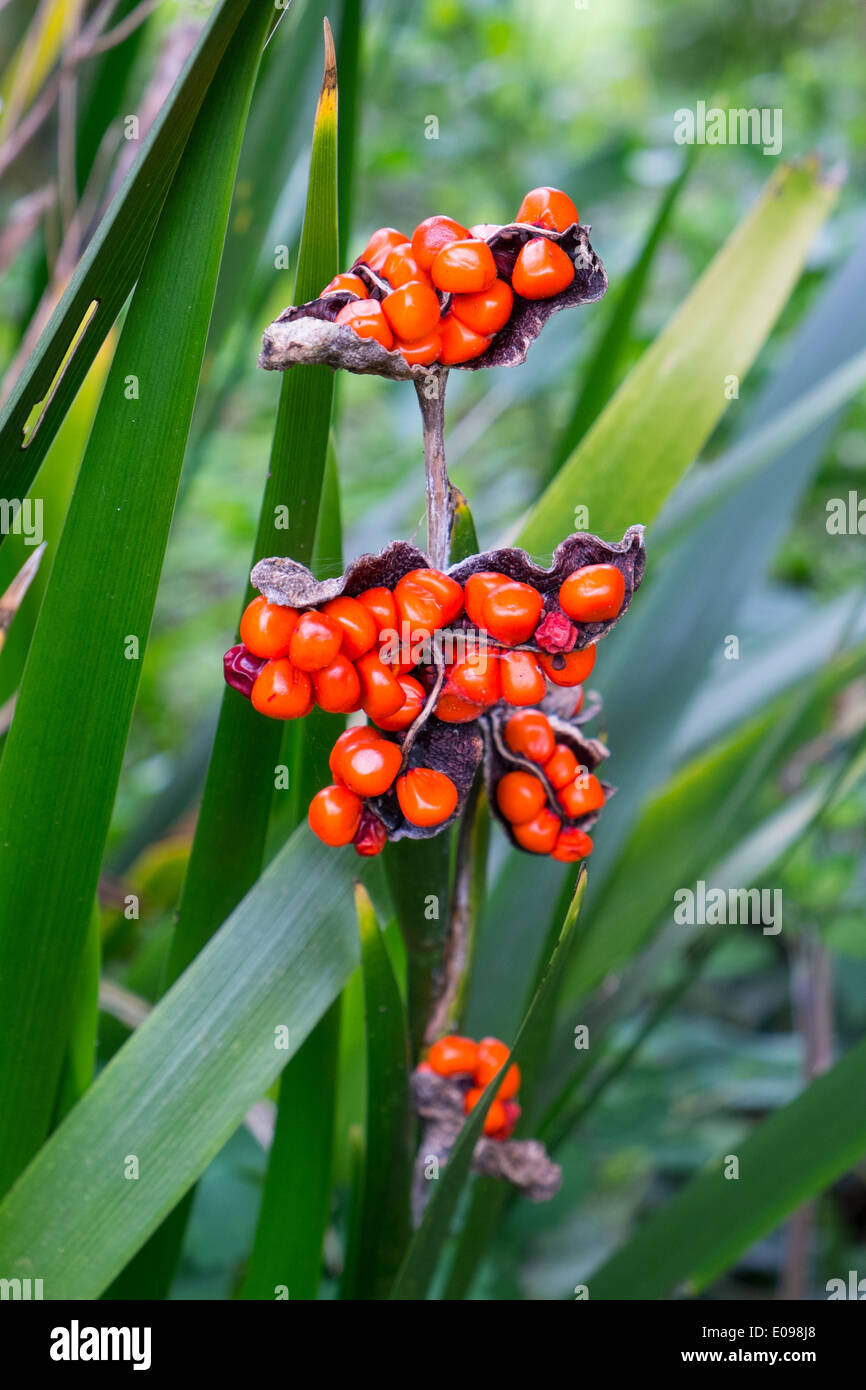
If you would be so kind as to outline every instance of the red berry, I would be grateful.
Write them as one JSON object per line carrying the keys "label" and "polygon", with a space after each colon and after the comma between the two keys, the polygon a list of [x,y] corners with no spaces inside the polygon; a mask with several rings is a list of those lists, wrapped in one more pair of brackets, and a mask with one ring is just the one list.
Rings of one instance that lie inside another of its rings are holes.
{"label": "red berry", "polygon": [[482,609],[484,625],[497,640],[512,645],[528,641],[537,626],[543,607],[542,597],[532,586],[519,582],[511,581],[494,589],[483,602]]}
{"label": "red berry", "polygon": [[356,709],[360,698],[360,682],[354,666],[347,656],[340,652],[328,666],[312,672],[312,681],[316,702],[325,712],[348,713]]}
{"label": "red berry", "polygon": [[368,609],[376,622],[378,636],[384,630],[395,631],[397,627],[397,611],[393,596],[390,590],[383,586],[379,586],[365,590],[358,596],[358,602]]}
{"label": "red berry", "polygon": [[577,819],[601,808],[605,802],[604,790],[596,777],[590,774],[582,774],[557,791],[558,800],[569,818]]}
{"label": "red berry", "polygon": [[577,622],[588,623],[610,620],[618,615],[622,607],[625,595],[625,580],[621,570],[607,563],[583,567],[573,572],[563,583],[559,591],[559,602],[565,613]]}
{"label": "red berry", "polygon": [[472,294],[454,295],[451,306],[451,312],[474,332],[481,335],[492,335],[504,326],[510,316],[513,304],[513,292],[506,282],[497,278],[489,289]]}
{"label": "red berry", "polygon": [[362,799],[344,786],[332,785],[324,788],[313,797],[308,812],[308,821],[311,829],[326,845],[339,846],[350,843],[354,837],[361,819]]}
{"label": "red berry", "polygon": [[569,747],[563,743],[557,743],[553,754],[543,767],[544,772],[548,780],[557,791],[572,782],[578,774],[579,770],[577,759]]}
{"label": "red berry", "polygon": [[401,731],[409,728],[421,712],[428,696],[418,680],[406,674],[399,674],[396,678],[405,695],[404,704],[391,716],[379,716],[374,720],[378,727],[388,731]]}
{"label": "red berry", "polygon": [[437,1040],[430,1048],[427,1059],[431,1069],[440,1076],[464,1075],[472,1075],[475,1069],[477,1054],[476,1045],[473,1040],[457,1035],[447,1035]]}
{"label": "red berry", "polygon": [[354,301],[347,304],[337,314],[336,323],[351,328],[359,338],[373,338],[390,351],[393,347],[393,334],[384,315],[381,305],[378,301],[370,299],[363,301]]}
{"label": "red berry", "polygon": [[244,611],[240,626],[241,641],[253,655],[269,659],[287,656],[292,634],[298,621],[298,611],[294,608],[269,602],[261,596],[252,600]]}
{"label": "red berry", "polygon": [[507,773],[500,779],[496,790],[497,804],[504,817],[513,824],[520,824],[534,818],[546,804],[547,798],[541,780],[529,773],[515,770]]}
{"label": "red berry", "polygon": [[357,660],[356,667],[361,686],[362,706],[366,714],[372,719],[387,718],[397,713],[404,703],[405,694],[397,679],[388,667],[382,663],[377,653],[369,652]]}
{"label": "red berry", "polygon": [[546,763],[553,754],[555,746],[555,736],[549,721],[541,711],[526,709],[512,715],[506,723],[504,732],[505,742],[511,751],[519,754],[536,763]]}
{"label": "red berry", "polygon": [[401,762],[401,752],[397,745],[380,737],[375,743],[357,745],[348,750],[341,759],[340,768],[341,779],[350,789],[362,797],[381,796],[389,789],[398,773]]}
{"label": "red berry", "polygon": [[438,252],[429,270],[435,286],[443,291],[458,294],[475,293],[489,289],[497,278],[496,265],[489,247],[482,241],[470,238],[451,242]]}
{"label": "red berry", "polygon": [[535,654],[527,651],[505,651],[500,658],[500,673],[502,697],[507,703],[518,706],[537,705],[546,695],[546,687],[542,671]]}
{"label": "red berry", "polygon": [[413,234],[411,244],[413,254],[418,265],[425,271],[429,271],[435,258],[445,246],[469,238],[469,231],[454,220],[446,216],[436,215],[426,219],[417,226]]}
{"label": "red berry", "polygon": [[439,571],[431,569],[419,569],[408,572],[395,586],[394,597],[399,619],[409,625],[413,641],[430,636],[436,630],[453,621],[463,608],[463,593],[460,585]]}
{"label": "red berry", "polygon": [[404,816],[411,823],[421,828],[440,824],[449,819],[457,807],[458,795],[456,786],[446,774],[429,768],[413,768],[397,779],[396,790],[399,803]]}
{"label": "red berry", "polygon": [[518,255],[512,274],[512,287],[515,293],[528,300],[540,300],[553,297],[567,289],[574,279],[575,267],[568,255],[557,245],[545,238],[536,238],[525,243]]}
{"label": "red berry", "polygon": [[492,571],[479,571],[468,578],[464,587],[464,602],[466,613],[474,624],[479,627],[484,627],[483,605],[490,594],[512,582],[507,575]]}
{"label": "red berry", "polygon": [[345,730],[336,740],[329,758],[329,766],[334,778],[343,781],[343,761],[353,749],[378,743],[382,739],[379,731],[367,725],[362,725]]}
{"label": "red berry", "polygon": [[531,852],[541,854],[550,854],[554,847],[561,827],[560,819],[548,808],[544,808],[531,820],[512,827],[512,832],[517,843],[523,848]]}
{"label": "red berry", "polygon": [[411,244],[407,242],[398,246],[390,252],[384,264],[382,276],[395,290],[411,281],[418,281],[432,288],[432,283],[426,271],[422,269],[413,254]]}
{"label": "red berry", "polygon": [[426,338],[437,328],[440,316],[439,300],[432,288],[418,281],[409,281],[385,297],[382,303],[382,309],[392,331],[396,338],[409,342]]}
{"label": "red berry", "polygon": [[561,862],[576,862],[589,856],[593,849],[593,843],[589,835],[575,827],[564,827],[560,832],[551,853],[551,857]]}
{"label": "red berry", "polygon": [[353,662],[375,645],[378,635],[377,625],[371,611],[358,600],[344,595],[327,602],[322,606],[321,612],[340,627],[342,634],[342,651]]}
{"label": "red berry", "polygon": [[528,223],[541,226],[548,230],[561,232],[579,221],[578,210],[572,200],[563,191],[550,187],[540,187],[529,191],[525,196],[516,217],[517,222]]}
{"label": "red berry", "polygon": [[319,670],[330,664],[337,655],[342,643],[342,628],[325,614],[311,609],[301,614],[291,637],[289,655],[293,665],[304,671]]}
{"label": "red berry", "polygon": [[[477,1048],[477,1059],[474,1078],[478,1086],[486,1087],[505,1063],[511,1051],[502,1041],[492,1037],[486,1037],[479,1042]],[[511,1100],[516,1094],[520,1086],[521,1074],[517,1064],[513,1064],[506,1073],[497,1091],[497,1098],[502,1101]]]}
{"label": "red berry", "polygon": [[490,338],[476,333],[452,313],[449,312],[441,318],[439,327],[440,341],[439,361],[446,366],[454,366],[478,357],[486,351],[490,343]]}
{"label": "red berry", "polygon": [[479,705],[492,705],[501,698],[501,689],[498,652],[486,646],[467,654],[463,660],[453,662],[448,674],[448,686],[463,700]]}
{"label": "red berry", "polygon": [[250,698],[253,705],[259,712],[272,718],[289,719],[303,717],[311,710],[313,702],[310,675],[296,667],[285,657],[268,662],[254,682]]}
{"label": "red berry", "polygon": [[592,645],[580,651],[553,654],[539,653],[539,660],[546,676],[557,686],[571,686],[578,685],[588,678],[595,664],[596,656],[596,647]]}

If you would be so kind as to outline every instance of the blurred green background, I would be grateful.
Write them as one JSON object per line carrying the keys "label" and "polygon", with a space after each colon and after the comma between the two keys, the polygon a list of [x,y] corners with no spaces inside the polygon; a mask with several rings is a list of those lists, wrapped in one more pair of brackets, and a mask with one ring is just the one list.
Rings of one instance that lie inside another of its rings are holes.
{"label": "blurred green background", "polygon": [[[783,109],[784,161],[817,151],[827,166],[846,165],[848,179],[787,309],[697,466],[711,465],[741,434],[764,390],[783,368],[796,333],[833,275],[863,241],[866,219],[863,7],[855,0],[767,0],[572,3],[440,0],[412,5],[366,2],[348,264],[380,224],[411,230],[427,214],[444,212],[466,223],[510,220],[528,187],[549,182],[572,194],[611,279],[606,302],[554,318],[522,370],[451,374],[448,446],[452,479],[469,497],[483,548],[508,536],[551,475],[586,365],[686,152],[673,141],[674,111],[697,104]],[[153,997],[169,932],[221,689],[220,655],[233,639],[271,442],[279,379],[255,367],[261,329],[291,299],[316,90],[322,5],[295,0],[268,47],[242,158],[204,375],[113,825],[103,887],[111,973],[129,991]],[[768,881],[785,890],[785,935],[733,928],[657,1027],[622,1080],[606,1088],[587,1123],[558,1148],[566,1183],[554,1203],[513,1208],[474,1292],[477,1297],[562,1299],[615,1247],[640,1213],[660,1203],[712,1155],[733,1150],[753,1123],[797,1093],[816,997],[833,1046],[853,1043],[866,1029],[866,878],[863,853],[866,789],[861,780],[800,838]],[[792,497],[765,495],[766,525],[725,531],[729,569],[763,539],[768,552],[725,610],[711,615],[717,630],[643,782],[623,755],[645,672],[633,668],[624,625],[602,647],[593,680],[609,705],[610,774],[632,814],[679,769],[713,750],[737,720],[771,711],[770,730],[732,757],[760,758],[777,717],[791,721],[790,747],[747,793],[743,832],[817,784],[838,741],[866,723],[862,666],[864,537],[827,535],[826,500],[866,489],[866,402],[862,395],[834,417],[805,486]],[[396,383],[347,376],[339,381],[335,436],[347,557],[401,536],[423,540],[423,478],[415,394]],[[700,148],[666,226],[616,374],[618,381],[655,337],[779,163],[749,145]],[[101,81],[98,61],[82,78],[74,160],[94,216],[112,183],[123,115],[145,109],[154,70],[185,51],[209,7],[165,1],[125,43],[125,80]],[[846,1177],[817,1205],[805,1264],[792,1257],[785,1228],[757,1244],[711,1292],[712,1297],[772,1297],[779,1288],[820,1295],[825,1279],[866,1262],[866,1171]],[[254,1226],[265,1155],[250,1133],[241,1130],[201,1181],[176,1297],[227,1297]],[[50,199],[0,266],[0,357],[14,363],[26,324],[61,266],[71,227],[60,199]],[[652,948],[621,976],[607,973],[593,1008],[620,997],[605,1042],[615,1058],[676,974],[669,951]],[[50,118],[4,174],[0,201],[7,238],[26,200],[55,185],[61,131]],[[495,966],[503,893],[493,895],[470,1006],[480,1032],[505,1030],[512,1018]],[[38,598],[33,593],[0,661],[0,707],[15,692]],[[533,922],[533,867],[520,870],[530,917],[513,915],[525,946],[508,959],[512,972],[530,961],[547,916]],[[795,703],[838,640],[849,654],[843,668],[806,710]],[[349,1041],[338,1140],[344,1187],[347,1125],[362,1113]],[[652,675],[657,699],[677,711],[680,668],[659,643]],[[0,14],[3,68],[32,16],[32,5],[13,1]],[[674,549],[656,549],[650,532],[648,582],[629,619],[636,626]],[[45,463],[61,500],[76,456],[70,440]],[[140,922],[126,923],[116,907],[131,884],[148,905]],[[106,1058],[127,1032],[105,1013],[100,1044]],[[734,675],[721,647],[727,633],[739,636],[741,658]],[[777,681],[789,704],[758,703],[763,683]],[[563,1038],[589,1015],[563,1010]],[[289,247],[289,269],[274,269],[280,246]],[[72,227],[79,251],[93,226]],[[57,515],[49,512],[47,540],[56,543]],[[736,820],[720,847],[737,847]],[[339,41],[340,5],[329,12]],[[863,296],[849,310],[864,319]],[[505,852],[494,840],[494,869]]]}

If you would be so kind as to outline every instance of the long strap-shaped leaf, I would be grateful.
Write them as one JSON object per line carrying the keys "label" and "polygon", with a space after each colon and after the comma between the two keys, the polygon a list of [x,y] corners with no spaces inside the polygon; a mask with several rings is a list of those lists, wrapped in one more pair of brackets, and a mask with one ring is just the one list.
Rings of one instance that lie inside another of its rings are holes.
{"label": "long strap-shaped leaf", "polygon": [[572,936],[577,924],[586,884],[586,870],[581,870],[573,899],[556,946],[519,1031],[508,1060],[489,1084],[463,1126],[452,1149],[443,1173],[436,1181],[420,1226],[411,1242],[390,1297],[400,1300],[422,1300],[427,1297],[441,1253],[449,1235],[450,1226],[469,1172],[475,1146],[481,1134],[485,1117],[507,1068],[514,1061],[520,1062],[527,1055],[534,1054],[538,1029],[545,1035],[549,1024],[548,1000],[558,989]]}
{"label": "long strap-shaped leaf", "polygon": [[210,93],[172,186],[118,345],[87,449],[29,655],[15,717],[0,767],[0,1055],[0,1192],[5,1189],[45,1136],[66,1036],[70,992],[91,909],[138,683],[195,395],[243,127],[270,9],[259,4],[250,11],[237,35],[222,81]]}
{"label": "long strap-shaped leaf", "polygon": [[590,529],[617,536],[632,522],[650,523],[670,491],[697,455],[722,414],[733,387],[742,380],[771,329],[801,271],[808,248],[836,198],[838,188],[812,164],[782,169],[771,181],[762,198],[722,248],[673,319],[641,359],[536,504],[521,529],[519,543],[536,555],[549,554],[563,535],[563,518],[571,517],[578,504],[588,509]]}
{"label": "long strap-shaped leaf", "polygon": [[[0,496],[24,498],[49,446],[89,368],[138,277],[165,198],[191,130],[216,71],[251,0],[220,0],[177,82],[146,137],[139,156],[97,230],[0,415]],[[35,407],[46,399],[92,303],[98,305],[57,383],[41,423],[26,448],[22,448],[24,429]],[[259,15],[275,13],[265,0],[254,0]]]}
{"label": "long strap-shaped leaf", "polygon": [[866,1107],[852,1099],[862,1097],[866,1088],[866,1042],[862,1042],[790,1104],[774,1113],[737,1148],[738,1177],[726,1176],[726,1160],[720,1157],[645,1225],[588,1282],[590,1299],[663,1299],[686,1283],[688,1292],[697,1292],[725,1269],[754,1241],[773,1230],[783,1217],[834,1181],[866,1154]]}
{"label": "long strap-shaped leaf", "polygon": [[237,1127],[251,1104],[266,1091],[341,990],[358,960],[358,949],[352,885],[358,861],[351,850],[335,851],[319,844],[305,827],[298,830],[216,936],[115,1057],[43,1148],[0,1207],[0,1268],[9,1273],[39,1268],[47,1299],[95,1299],[193,1183]]}

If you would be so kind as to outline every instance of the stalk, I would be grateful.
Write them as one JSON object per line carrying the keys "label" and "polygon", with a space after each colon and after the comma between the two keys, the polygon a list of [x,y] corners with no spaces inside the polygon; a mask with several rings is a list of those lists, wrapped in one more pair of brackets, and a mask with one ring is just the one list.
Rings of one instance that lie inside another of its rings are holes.
{"label": "stalk", "polygon": [[416,378],[414,382],[422,418],[426,485],[427,550],[432,567],[444,570],[449,565],[451,524],[455,506],[454,494],[447,472],[444,442],[444,405],[448,368],[435,367],[422,378]]}

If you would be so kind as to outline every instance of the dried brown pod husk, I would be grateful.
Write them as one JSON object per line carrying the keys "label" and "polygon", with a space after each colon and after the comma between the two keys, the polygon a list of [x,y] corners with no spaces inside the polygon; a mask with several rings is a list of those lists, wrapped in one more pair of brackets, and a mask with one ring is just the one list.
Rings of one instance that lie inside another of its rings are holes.
{"label": "dried brown pod husk", "polygon": [[[432,1156],[444,1165],[466,1120],[464,1108],[465,1085],[434,1073],[415,1070],[411,1078],[413,1108],[425,1124],[415,1166],[412,1200],[414,1225],[419,1225],[429,1194],[429,1183],[424,1172]],[[561,1186],[562,1170],[549,1156],[543,1144],[536,1140],[511,1139],[497,1140],[482,1136],[476,1143],[471,1166],[475,1172],[509,1182],[533,1202],[550,1200]]]}
{"label": "dried brown pod husk", "polygon": [[[554,241],[568,254],[576,269],[572,284],[560,294],[544,300],[530,301],[516,295],[509,322],[494,336],[485,354],[458,366],[467,370],[498,366],[520,365],[549,318],[560,310],[597,301],[605,294],[608,283],[604,268],[589,240],[590,227],[574,224],[560,233],[520,222],[494,228],[484,240],[490,246],[500,277],[509,282],[520,248],[530,239],[541,237]],[[259,365],[266,370],[286,370],[298,364],[318,364],[362,374],[374,374],[398,380],[420,380],[443,370],[437,367],[409,366],[398,351],[389,351],[373,339],[361,339],[349,328],[334,322],[341,308],[356,297],[346,291],[325,295],[301,305],[288,307],[265,329]],[[364,280],[372,298],[381,299],[391,288],[359,259],[350,269]],[[450,296],[439,294],[443,312],[447,311]]]}

